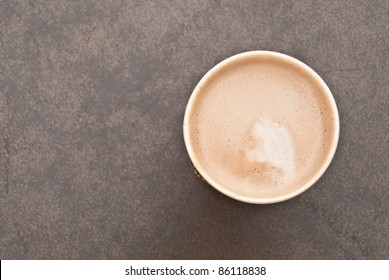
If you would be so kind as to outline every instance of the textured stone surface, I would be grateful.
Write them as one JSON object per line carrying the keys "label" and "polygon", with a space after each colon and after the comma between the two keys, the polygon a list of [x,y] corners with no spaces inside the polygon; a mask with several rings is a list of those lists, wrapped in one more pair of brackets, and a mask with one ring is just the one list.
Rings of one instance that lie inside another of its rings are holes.
{"label": "textured stone surface", "polygon": [[[0,0],[0,259],[54,259],[191,258],[252,259],[364,259],[389,258],[389,161],[388,157],[389,137],[388,47],[389,43],[388,1],[92,1],[12,1]],[[329,169],[315,186],[297,198],[281,204],[260,206],[241,203],[224,196],[195,177],[182,140],[182,122],[186,103],[196,83],[214,64],[236,53],[257,49],[280,51],[304,61],[321,75],[332,90],[340,110],[341,132],[338,151]]]}

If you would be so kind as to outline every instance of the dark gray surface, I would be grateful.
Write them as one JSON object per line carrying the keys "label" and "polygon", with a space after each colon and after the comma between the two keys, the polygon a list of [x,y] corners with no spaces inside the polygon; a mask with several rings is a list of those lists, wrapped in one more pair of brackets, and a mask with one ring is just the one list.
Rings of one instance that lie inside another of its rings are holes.
{"label": "dark gray surface", "polygon": [[[0,258],[59,259],[185,258],[258,259],[336,259],[389,258],[388,129],[389,125],[388,60],[388,23],[389,1],[200,1],[59,1],[0,1]],[[332,90],[340,111],[341,131],[339,147],[330,168],[316,185],[300,196],[285,203],[261,206],[245,204],[226,197],[196,178],[182,140],[182,122],[186,103],[196,83],[214,64],[236,53],[257,49],[280,51],[304,61],[320,74]]]}

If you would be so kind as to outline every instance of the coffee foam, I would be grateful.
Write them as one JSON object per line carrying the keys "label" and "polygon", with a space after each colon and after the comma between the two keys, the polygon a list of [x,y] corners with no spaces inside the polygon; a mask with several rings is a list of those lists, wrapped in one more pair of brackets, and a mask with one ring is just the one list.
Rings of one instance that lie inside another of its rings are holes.
{"label": "coffee foam", "polygon": [[267,163],[276,168],[279,168],[282,172],[282,177],[291,178],[296,175],[295,165],[294,146],[290,135],[287,129],[278,123],[278,124],[266,117],[263,117],[256,122],[255,122],[251,132],[253,138],[255,142],[255,146],[251,149],[246,150],[245,155],[247,161],[259,163]]}
{"label": "coffee foam", "polygon": [[220,185],[234,193],[251,196],[271,197],[289,192],[309,180],[328,155],[328,150],[332,144],[333,117],[334,113],[321,85],[304,68],[285,60],[270,56],[256,60],[252,58],[232,62],[212,74],[198,91],[193,103],[193,108],[188,119],[191,145],[205,173]]}

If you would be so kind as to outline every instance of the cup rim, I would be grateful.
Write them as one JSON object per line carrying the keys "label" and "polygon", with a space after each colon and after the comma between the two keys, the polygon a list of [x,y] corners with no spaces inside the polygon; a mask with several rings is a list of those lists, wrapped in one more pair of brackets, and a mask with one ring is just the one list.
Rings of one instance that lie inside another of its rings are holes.
{"label": "cup rim", "polygon": [[[214,66],[203,76],[194,89],[187,104],[184,117],[183,128],[183,135],[186,148],[190,158],[194,166],[205,181],[218,191],[232,198],[243,202],[255,204],[267,204],[276,203],[288,200],[300,194],[308,189],[315,184],[328,168],[335,154],[339,139],[340,127],[339,114],[335,100],[329,88],[322,78],[311,68],[300,60],[285,54],[277,52],[264,50],[255,50],[236,54],[225,59]],[[327,154],[324,162],[311,178],[305,183],[291,192],[283,195],[276,196],[269,198],[252,197],[238,194],[227,189],[213,180],[212,176],[208,175],[200,163],[194,151],[190,140],[189,125],[189,118],[193,109],[193,104],[202,87],[206,84],[211,76],[229,63],[241,59],[256,56],[272,56],[283,59],[305,69],[310,75],[312,75],[323,88],[323,92],[326,96],[333,110],[334,126],[332,138],[332,144]]]}

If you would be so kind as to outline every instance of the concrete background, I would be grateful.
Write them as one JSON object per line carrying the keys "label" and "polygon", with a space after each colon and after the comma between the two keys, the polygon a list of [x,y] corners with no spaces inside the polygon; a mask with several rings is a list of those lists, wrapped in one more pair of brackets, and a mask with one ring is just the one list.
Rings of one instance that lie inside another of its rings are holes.
{"label": "concrete background", "polygon": [[[368,259],[389,258],[389,161],[388,157],[389,139],[388,47],[389,43],[389,1],[103,1],[8,1],[0,0],[0,259],[181,259]],[[304,61],[320,74],[332,90],[340,110],[341,130],[339,147],[331,167],[316,185],[299,197],[281,204],[260,206],[241,203],[219,193],[195,176],[182,139],[182,121],[187,100],[199,79],[216,63],[236,53],[257,49],[280,51]]]}

